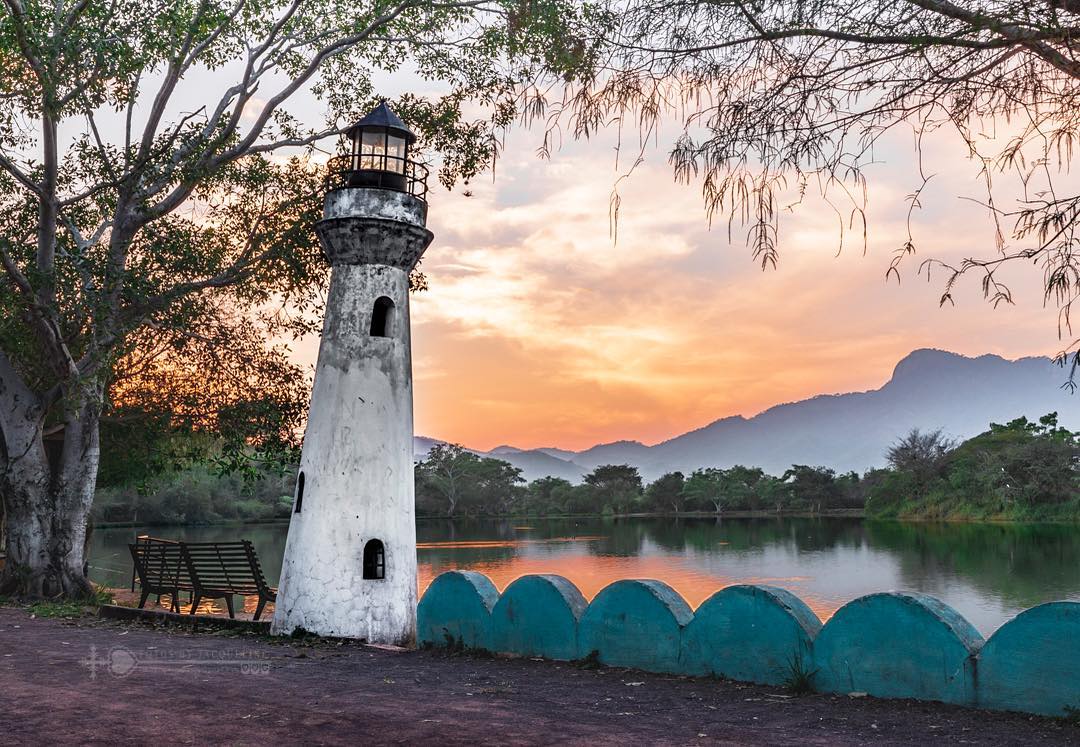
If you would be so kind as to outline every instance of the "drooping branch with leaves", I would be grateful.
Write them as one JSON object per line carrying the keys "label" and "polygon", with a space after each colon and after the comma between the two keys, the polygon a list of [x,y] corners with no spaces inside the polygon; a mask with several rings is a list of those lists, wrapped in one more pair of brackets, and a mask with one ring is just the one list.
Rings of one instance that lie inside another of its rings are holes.
{"label": "drooping branch with leaves", "polygon": [[835,211],[841,246],[851,238],[867,247],[867,180],[888,134],[899,131],[910,140],[918,177],[907,200],[908,234],[885,271],[899,280],[898,266],[916,251],[918,207],[933,173],[922,160],[922,140],[938,130],[957,132],[984,185],[973,197],[984,205],[997,239],[957,263],[934,259],[932,244],[919,272],[944,271],[941,303],[952,303],[955,285],[968,275],[977,277],[985,297],[995,305],[1014,302],[1002,268],[1027,263],[1043,274],[1044,302],[1059,311],[1060,362],[1069,367],[1071,383],[1080,365],[1072,313],[1080,295],[1080,197],[1067,191],[1068,174],[1080,136],[1080,4],[1074,0],[687,0],[628,0],[618,3],[620,20],[591,79],[532,92],[530,115],[546,121],[551,143],[564,133],[582,137],[614,124],[622,129],[621,148],[628,149],[627,132],[639,132],[638,146],[644,147],[665,118],[674,118],[683,129],[669,157],[679,180],[701,182],[707,215],[745,231],[747,243],[763,268],[775,266],[782,251],[781,217],[812,192]]}
{"label": "drooping branch with leaves", "polygon": [[[233,439],[232,457],[295,446],[307,388],[303,373],[288,361],[283,346],[289,338],[316,329],[325,268],[311,227],[321,208],[320,179],[312,155],[377,101],[376,77],[409,65],[444,96],[403,96],[394,105],[441,160],[440,181],[449,186],[484,169],[497,154],[497,133],[516,116],[520,84],[548,74],[571,80],[591,63],[590,45],[579,41],[577,25],[603,16],[570,2],[326,0],[1,0],[0,21],[0,486],[6,518],[7,559],[0,592],[36,596],[85,595],[84,540],[100,457],[100,419],[129,415],[133,405]],[[323,102],[325,119],[304,123],[288,108],[300,95]]]}

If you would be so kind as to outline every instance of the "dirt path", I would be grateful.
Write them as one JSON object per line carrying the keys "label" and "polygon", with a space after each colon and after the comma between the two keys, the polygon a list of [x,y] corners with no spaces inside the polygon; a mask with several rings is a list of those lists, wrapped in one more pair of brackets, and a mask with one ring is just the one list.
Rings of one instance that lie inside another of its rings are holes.
{"label": "dirt path", "polygon": [[0,608],[0,736],[5,744],[159,742],[253,744],[347,743],[510,744],[683,744],[702,743],[799,745],[950,743],[987,744],[1080,744],[1080,728],[1052,720],[919,703],[818,695],[793,699],[774,689],[709,680],[667,677],[617,669],[585,670],[569,664],[445,655],[431,652],[391,652],[352,644],[275,642],[264,639],[156,629],[86,618],[74,621],[33,618],[24,609]]}

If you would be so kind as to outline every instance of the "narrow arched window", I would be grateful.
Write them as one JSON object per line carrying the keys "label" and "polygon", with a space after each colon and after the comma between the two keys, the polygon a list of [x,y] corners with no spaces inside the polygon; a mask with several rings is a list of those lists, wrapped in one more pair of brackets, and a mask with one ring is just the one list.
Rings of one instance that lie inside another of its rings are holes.
{"label": "narrow arched window", "polygon": [[372,539],[367,542],[364,548],[363,561],[363,579],[383,579],[385,576],[385,553],[383,543],[377,539]]}
{"label": "narrow arched window", "polygon": [[301,513],[302,505],[304,495],[305,481],[304,471],[300,471],[298,476],[296,494],[294,513]]}
{"label": "narrow arched window", "polygon": [[370,329],[370,335],[374,337],[390,337],[393,333],[394,302],[389,298],[384,296],[376,299],[373,308]]}

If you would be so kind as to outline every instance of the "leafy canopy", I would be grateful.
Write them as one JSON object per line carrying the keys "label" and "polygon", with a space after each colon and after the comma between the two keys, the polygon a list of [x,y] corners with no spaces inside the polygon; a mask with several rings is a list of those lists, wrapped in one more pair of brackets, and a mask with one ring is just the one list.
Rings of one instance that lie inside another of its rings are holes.
{"label": "leafy canopy", "polygon": [[[437,96],[402,95],[393,105],[418,133],[447,187],[488,167],[499,152],[497,134],[519,114],[521,86],[548,77],[570,80],[595,62],[595,45],[585,40],[584,27],[606,17],[589,6],[571,2],[327,0],[3,0],[0,10],[0,371],[10,391],[38,402],[29,413],[59,427],[96,410],[130,426],[141,411],[149,435],[179,425],[227,437],[226,459],[241,459],[249,447],[270,454],[294,449],[306,394],[305,373],[289,362],[287,341],[317,329],[326,269],[311,228],[322,206],[317,151],[375,103],[382,75],[411,69],[422,87],[443,91]],[[301,121],[290,107],[297,98],[313,96],[326,107],[322,122]]]}

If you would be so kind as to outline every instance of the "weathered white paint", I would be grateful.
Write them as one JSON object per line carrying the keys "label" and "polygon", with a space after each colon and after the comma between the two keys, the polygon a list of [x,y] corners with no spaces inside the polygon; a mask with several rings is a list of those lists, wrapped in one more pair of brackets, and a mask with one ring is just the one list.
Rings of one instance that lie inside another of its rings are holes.
{"label": "weathered white paint", "polygon": [[[274,634],[290,634],[298,628],[321,635],[357,638],[376,643],[408,645],[415,643],[417,588],[412,440],[413,418],[408,272],[432,238],[423,225],[427,207],[414,197],[379,189],[349,188],[328,194],[325,216],[318,229],[333,268],[300,468],[305,477],[301,512],[292,513],[272,627]],[[370,539],[380,539],[385,545],[385,579],[363,579],[363,549]],[[369,337],[372,309],[381,295],[395,303],[387,337]],[[407,225],[410,231],[377,231],[388,221]],[[347,244],[358,236],[372,243],[357,251]]]}
{"label": "weathered white paint", "polygon": [[407,193],[390,190],[373,188],[343,188],[328,192],[324,204],[324,218],[330,219],[363,216],[370,218],[381,218],[421,226],[426,224],[427,204]]}

